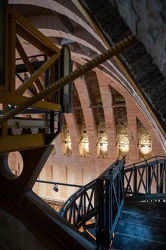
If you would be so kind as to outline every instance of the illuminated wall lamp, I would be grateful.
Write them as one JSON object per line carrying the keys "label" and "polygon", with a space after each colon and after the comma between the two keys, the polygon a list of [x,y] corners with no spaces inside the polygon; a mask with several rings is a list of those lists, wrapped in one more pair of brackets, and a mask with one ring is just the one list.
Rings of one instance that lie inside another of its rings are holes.
{"label": "illuminated wall lamp", "polygon": [[88,154],[89,152],[89,142],[83,142],[83,154]]}
{"label": "illuminated wall lamp", "polygon": [[80,145],[80,154],[83,156],[88,156],[89,152],[89,143],[86,139],[85,141],[85,138],[81,138],[81,139],[78,144]]}
{"label": "illuminated wall lamp", "polygon": [[151,144],[147,143],[142,143],[142,145],[141,143],[139,147],[142,154],[145,155],[149,154],[151,150]]}
{"label": "illuminated wall lamp", "polygon": [[103,150],[107,150],[108,143],[102,142],[100,142],[100,148]]}
{"label": "illuminated wall lamp", "polygon": [[127,153],[129,150],[129,144],[124,143],[120,143],[119,146],[120,150],[123,152]]}
{"label": "illuminated wall lamp", "polygon": [[69,149],[73,148],[71,146],[71,140],[67,138],[63,141],[61,142],[65,144],[66,144]]}

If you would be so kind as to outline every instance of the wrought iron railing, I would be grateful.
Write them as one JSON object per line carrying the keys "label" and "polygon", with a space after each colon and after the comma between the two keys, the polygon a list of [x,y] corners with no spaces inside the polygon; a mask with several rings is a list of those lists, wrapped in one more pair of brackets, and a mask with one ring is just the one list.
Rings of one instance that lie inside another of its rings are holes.
{"label": "wrought iron railing", "polygon": [[110,244],[110,240],[113,238],[113,234],[120,216],[121,211],[124,203],[124,195],[123,172],[125,160],[125,156],[121,161],[116,161],[112,166],[109,171],[106,170],[103,174],[96,179],[98,207],[98,220],[96,226],[96,239],[97,245],[102,247],[109,248]]}
{"label": "wrought iron railing", "polygon": [[96,182],[96,180],[93,180],[93,181],[84,186],[77,191],[71,196],[66,201],[61,208],[59,212],[62,216],[78,229],[82,226],[85,226],[86,221],[88,221],[93,217],[95,216],[97,212],[97,208],[95,196]]}
{"label": "wrought iron railing", "polygon": [[125,197],[126,199],[139,200],[141,200],[166,201],[166,157],[162,156],[157,156],[153,157],[125,167],[124,170],[124,191]]}
{"label": "wrought iron railing", "polygon": [[112,239],[124,203],[124,199],[155,201],[161,201],[166,202],[166,157],[162,156],[156,156],[151,158],[129,165],[124,168],[125,158],[120,161],[116,161],[105,171],[98,178],[81,188],[65,202],[59,212],[67,220],[73,225],[79,229],[82,227],[86,233],[91,228],[91,233],[93,230],[93,235],[99,248],[109,248],[111,239]]}
{"label": "wrought iron railing", "polygon": [[124,193],[123,186],[123,171],[125,159],[124,157],[121,161],[116,160],[106,171],[96,179],[91,182],[78,190],[74,195],[70,196],[61,208],[59,212],[62,216],[78,229],[82,227],[86,231],[88,230],[89,224],[93,224],[94,228],[96,241],[98,246],[106,247],[110,247],[110,242],[118,220],[120,215],[121,210],[124,202],[124,198],[123,193]]}

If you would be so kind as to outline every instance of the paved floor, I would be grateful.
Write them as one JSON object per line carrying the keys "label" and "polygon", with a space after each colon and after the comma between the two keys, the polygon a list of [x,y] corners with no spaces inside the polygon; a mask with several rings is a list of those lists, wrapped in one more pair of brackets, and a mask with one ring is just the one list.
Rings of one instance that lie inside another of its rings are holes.
{"label": "paved floor", "polygon": [[125,202],[125,204],[118,224],[113,242],[111,249],[130,250],[166,250],[166,203],[160,202]]}

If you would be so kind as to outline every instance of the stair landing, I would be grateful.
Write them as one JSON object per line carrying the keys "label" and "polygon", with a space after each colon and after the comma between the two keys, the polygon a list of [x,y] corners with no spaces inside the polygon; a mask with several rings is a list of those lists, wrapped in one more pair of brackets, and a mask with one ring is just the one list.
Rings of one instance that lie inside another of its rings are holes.
{"label": "stair landing", "polygon": [[166,248],[166,203],[162,202],[144,202],[126,201],[121,214],[121,217],[116,228],[115,235],[111,249],[130,250],[165,250]]}

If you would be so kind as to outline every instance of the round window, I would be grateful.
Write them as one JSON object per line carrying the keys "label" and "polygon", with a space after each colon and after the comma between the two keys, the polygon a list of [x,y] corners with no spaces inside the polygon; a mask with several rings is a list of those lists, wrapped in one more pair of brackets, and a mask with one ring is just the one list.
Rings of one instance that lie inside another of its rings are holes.
{"label": "round window", "polygon": [[21,175],[23,168],[23,160],[21,154],[17,151],[15,152],[11,152],[6,154],[2,154],[0,155],[0,159],[2,163],[2,165],[0,169],[1,174],[6,178],[9,179],[15,179],[19,176]]}

